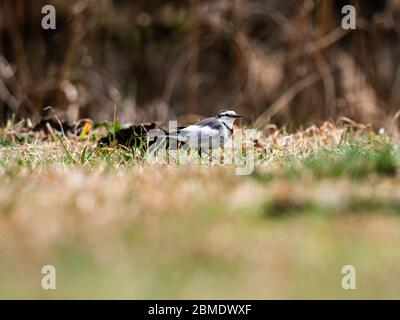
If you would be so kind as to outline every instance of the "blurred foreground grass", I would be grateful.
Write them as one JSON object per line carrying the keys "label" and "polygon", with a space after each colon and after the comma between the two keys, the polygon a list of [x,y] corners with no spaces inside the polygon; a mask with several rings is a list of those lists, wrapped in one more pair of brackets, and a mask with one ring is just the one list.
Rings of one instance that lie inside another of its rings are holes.
{"label": "blurred foreground grass", "polygon": [[[397,144],[385,137],[366,132],[345,139],[345,130],[320,128],[294,134],[273,133],[258,141],[256,170],[250,176],[235,176],[232,165],[150,165],[144,163],[128,150],[118,148],[98,150],[91,143],[71,138],[60,141],[44,141],[34,140],[24,144],[4,143],[0,150],[0,298],[321,298],[398,298],[400,293],[400,179],[397,173],[400,155]],[[41,287],[41,267],[48,264],[55,265],[57,272],[57,290],[44,291]],[[357,290],[346,291],[341,288],[341,267],[350,264],[357,268]]]}

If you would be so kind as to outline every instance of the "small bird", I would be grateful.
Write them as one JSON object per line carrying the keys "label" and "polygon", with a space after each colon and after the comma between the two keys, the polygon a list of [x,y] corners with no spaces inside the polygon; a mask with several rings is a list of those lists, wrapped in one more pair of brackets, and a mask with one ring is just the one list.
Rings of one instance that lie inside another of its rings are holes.
{"label": "small bird", "polygon": [[179,129],[177,133],[177,138],[184,146],[197,149],[200,157],[203,151],[220,147],[226,144],[233,134],[233,126],[235,119],[242,117],[234,111],[229,109],[224,109],[218,113],[215,117],[206,118],[194,124]]}
{"label": "small bird", "polygon": [[[178,127],[172,132],[168,132],[167,130],[157,127],[155,123],[135,125],[128,128],[122,129],[115,133],[110,133],[106,136],[102,138],[98,141],[99,146],[104,146],[121,145],[129,147],[136,147],[145,150],[154,144],[157,148],[162,147],[175,149],[181,147],[185,149],[191,148],[197,150],[201,158],[203,152],[225,145],[229,140],[233,132],[233,125],[236,118],[243,117],[232,110],[224,109],[218,113],[215,117],[206,118],[194,124],[184,127]],[[148,139],[147,143],[142,139]],[[161,141],[157,145],[156,141]]]}

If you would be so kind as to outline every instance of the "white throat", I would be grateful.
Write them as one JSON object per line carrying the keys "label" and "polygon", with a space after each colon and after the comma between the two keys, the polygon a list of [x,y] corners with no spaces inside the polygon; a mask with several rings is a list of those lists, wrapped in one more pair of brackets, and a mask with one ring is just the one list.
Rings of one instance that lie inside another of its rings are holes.
{"label": "white throat", "polygon": [[221,117],[219,120],[225,124],[228,128],[232,130],[233,129],[233,125],[235,120],[235,118],[229,117]]}

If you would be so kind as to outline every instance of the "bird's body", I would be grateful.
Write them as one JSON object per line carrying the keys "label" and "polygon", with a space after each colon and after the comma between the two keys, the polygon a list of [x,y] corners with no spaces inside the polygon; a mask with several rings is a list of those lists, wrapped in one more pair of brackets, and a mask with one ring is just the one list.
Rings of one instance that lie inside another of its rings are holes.
{"label": "bird's body", "polygon": [[233,132],[233,126],[235,119],[242,116],[237,115],[235,111],[225,109],[218,113],[216,117],[206,118],[196,123],[180,129],[178,133],[178,140],[187,147],[198,149],[200,155],[203,150],[213,149],[225,145],[231,137]]}

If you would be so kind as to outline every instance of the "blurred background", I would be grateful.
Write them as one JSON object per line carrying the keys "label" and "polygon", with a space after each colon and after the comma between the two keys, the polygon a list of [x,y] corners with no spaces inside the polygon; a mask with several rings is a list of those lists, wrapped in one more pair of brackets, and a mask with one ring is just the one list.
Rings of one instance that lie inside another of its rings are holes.
{"label": "blurred background", "polygon": [[[30,118],[34,124],[44,117],[56,115],[67,122],[87,117],[97,121],[110,120],[117,116],[122,122],[162,121],[179,118],[184,115],[212,115],[224,106],[230,106],[261,128],[270,122],[291,127],[299,127],[345,116],[359,122],[370,123],[377,127],[388,123],[395,124],[400,106],[400,0],[307,0],[289,1],[267,0],[158,1],[152,0],[44,0],[0,0],[0,123],[4,124],[9,119]],[[340,10],[347,4],[354,5],[357,11],[357,30],[344,30],[341,26],[343,15]],[[43,30],[41,8],[49,3],[56,8],[56,30]]]}

